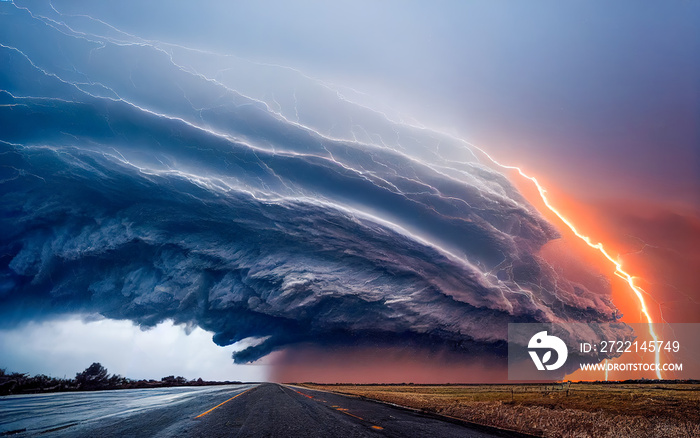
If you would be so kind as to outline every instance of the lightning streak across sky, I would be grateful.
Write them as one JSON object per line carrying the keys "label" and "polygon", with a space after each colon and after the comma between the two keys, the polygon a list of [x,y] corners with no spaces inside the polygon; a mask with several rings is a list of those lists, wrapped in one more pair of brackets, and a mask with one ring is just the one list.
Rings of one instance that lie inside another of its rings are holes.
{"label": "lightning streak across sky", "polygon": [[[621,262],[610,255],[601,242],[593,243],[589,237],[581,233],[570,220],[554,207],[547,196],[547,191],[535,178],[527,174],[520,168],[516,166],[506,165],[499,162],[482,149],[476,146],[469,144],[478,150],[488,158],[492,162],[503,169],[514,170],[524,178],[530,180],[536,187],[542,200],[548,209],[554,213],[579,239],[583,240],[588,246],[597,250],[610,262],[615,266],[614,274],[624,280],[635,295],[639,301],[641,310],[647,321],[651,338],[656,342],[658,338],[653,328],[653,321],[651,315],[649,314],[643,294],[644,291],[638,286],[634,284],[634,277],[623,269]],[[656,375],[658,379],[663,379],[659,369],[660,357],[660,351],[656,348],[655,353]],[[606,372],[606,381],[607,379],[607,370]]]}

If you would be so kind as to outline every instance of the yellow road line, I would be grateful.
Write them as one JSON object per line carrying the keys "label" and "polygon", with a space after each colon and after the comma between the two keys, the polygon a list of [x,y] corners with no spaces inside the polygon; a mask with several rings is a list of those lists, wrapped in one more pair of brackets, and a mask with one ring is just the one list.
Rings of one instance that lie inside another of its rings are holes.
{"label": "yellow road line", "polygon": [[195,418],[199,418],[207,414],[221,406],[230,401],[241,395],[242,395],[254,388],[251,388],[238,394],[225,401],[214,407],[195,417]]}
{"label": "yellow road line", "polygon": [[364,419],[347,411],[349,410],[345,408],[338,408],[335,410],[337,410],[348,415],[364,421]]}
{"label": "yellow road line", "polygon": [[[364,421],[368,421],[361,417],[353,414],[349,412],[347,408],[343,408],[337,405],[331,405],[331,407],[338,411],[358,419]],[[383,427],[375,425],[372,425],[371,428],[377,430],[383,430]],[[313,399],[314,397],[308,395],[296,390],[293,390],[296,392],[309,398]],[[311,391],[317,391],[337,395],[337,394],[330,391],[325,391],[315,389]],[[328,402],[324,400],[316,399],[325,403]],[[308,387],[303,389],[309,389]],[[348,394],[343,394],[346,396]]]}

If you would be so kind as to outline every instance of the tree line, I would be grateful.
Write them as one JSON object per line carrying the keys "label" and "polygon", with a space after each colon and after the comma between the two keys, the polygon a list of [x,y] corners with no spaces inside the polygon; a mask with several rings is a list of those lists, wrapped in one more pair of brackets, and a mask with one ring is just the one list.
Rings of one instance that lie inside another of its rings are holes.
{"label": "tree line", "polygon": [[43,374],[31,376],[27,373],[8,372],[4,369],[0,369],[0,395],[42,393],[48,392],[83,391],[164,387],[187,386],[201,386],[227,384],[242,383],[237,381],[206,381],[201,378],[189,380],[181,376],[170,376],[164,377],[160,380],[148,380],[144,379],[138,380],[127,378],[117,374],[110,375],[107,369],[96,361],[83,371],[76,374],[75,378],[59,378],[47,376]]}

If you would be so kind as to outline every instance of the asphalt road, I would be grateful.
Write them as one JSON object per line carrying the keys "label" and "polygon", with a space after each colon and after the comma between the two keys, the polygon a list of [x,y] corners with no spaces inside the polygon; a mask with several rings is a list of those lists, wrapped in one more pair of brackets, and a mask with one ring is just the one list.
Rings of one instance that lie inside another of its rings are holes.
{"label": "asphalt road", "polygon": [[178,436],[178,431],[199,414],[219,403],[258,385],[247,384],[207,387],[188,387],[57,393],[5,396],[0,398],[0,437],[9,436],[16,438],[28,436],[55,437],[80,437],[119,436],[123,437],[152,436]]}
{"label": "asphalt road", "polygon": [[238,437],[378,437],[481,437],[494,436],[461,425],[411,411],[367,400],[297,387],[267,383],[267,384],[231,386],[195,393],[188,393],[187,397],[162,403],[151,403],[148,407],[85,420],[64,418],[64,425],[37,430],[29,428],[25,431],[10,435],[14,437],[40,435],[44,437]]}

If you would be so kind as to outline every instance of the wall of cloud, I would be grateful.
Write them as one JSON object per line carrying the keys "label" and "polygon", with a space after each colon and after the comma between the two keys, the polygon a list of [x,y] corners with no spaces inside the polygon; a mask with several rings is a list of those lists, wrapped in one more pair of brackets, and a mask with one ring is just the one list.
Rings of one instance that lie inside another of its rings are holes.
{"label": "wall of cloud", "polygon": [[593,288],[562,277],[536,253],[558,234],[501,174],[483,164],[480,152],[459,139],[415,125],[354,102],[351,90],[343,90],[292,69],[140,38],[89,17],[63,14],[48,5],[29,7],[2,2],[0,36],[0,233],[0,325],[9,326],[59,315],[96,313],[150,327],[168,319],[214,332],[214,342],[225,346],[247,338],[251,346],[233,355],[236,362],[251,362],[279,349],[300,344],[324,346],[397,344],[442,346],[461,353],[504,352],[508,322],[615,321],[615,310],[604,278]]}

